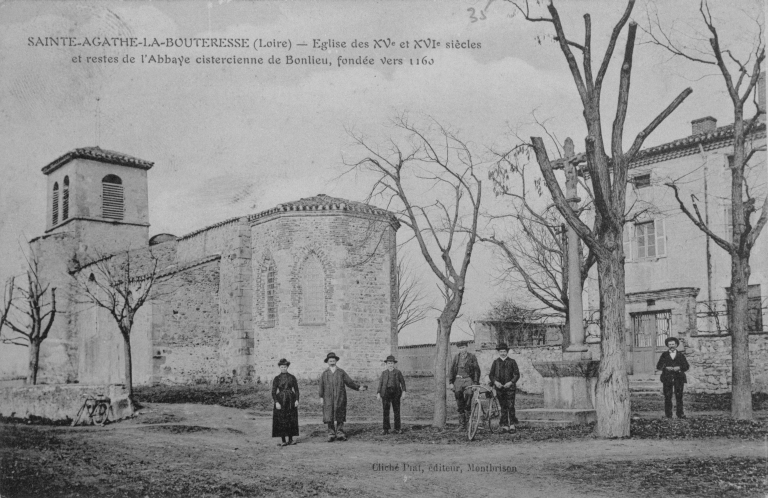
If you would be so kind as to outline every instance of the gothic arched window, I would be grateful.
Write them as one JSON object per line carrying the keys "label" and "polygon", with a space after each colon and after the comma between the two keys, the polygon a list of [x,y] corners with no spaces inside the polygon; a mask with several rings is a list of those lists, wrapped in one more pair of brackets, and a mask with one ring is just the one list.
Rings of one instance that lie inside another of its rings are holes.
{"label": "gothic arched window", "polygon": [[58,182],[55,182],[53,187],[52,200],[52,225],[56,225],[58,222],[59,197],[59,186]]}
{"label": "gothic arched window", "polygon": [[69,218],[69,186],[70,184],[68,176],[65,176],[63,184],[62,212],[62,222]]}
{"label": "gothic arched window", "polygon": [[122,181],[118,176],[110,174],[106,176],[102,179],[102,217],[115,220],[122,220],[124,215],[124,197]]}
{"label": "gothic arched window", "polygon": [[276,267],[273,261],[269,260],[265,264],[262,270],[263,294],[263,318],[262,327],[274,327],[276,322]]}
{"label": "gothic arched window", "polygon": [[302,273],[302,287],[303,301],[302,324],[325,324],[325,273],[321,262],[317,255],[313,253],[308,257],[303,266]]}

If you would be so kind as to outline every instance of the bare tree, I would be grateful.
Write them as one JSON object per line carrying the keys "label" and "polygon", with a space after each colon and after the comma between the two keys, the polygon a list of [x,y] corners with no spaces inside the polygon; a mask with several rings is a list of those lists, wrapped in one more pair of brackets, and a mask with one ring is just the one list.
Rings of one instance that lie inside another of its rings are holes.
{"label": "bare tree", "polygon": [[[488,217],[493,221],[511,220],[513,223],[508,233],[500,235],[496,233],[480,236],[480,240],[495,245],[508,267],[503,273],[506,281],[519,288],[523,288],[538,302],[568,320],[568,276],[567,265],[568,251],[563,218],[552,203],[541,210],[533,207],[531,197],[536,193],[542,198],[541,178],[534,179],[534,193],[530,192],[524,164],[520,160],[521,148],[510,154],[500,154],[499,159],[489,175],[494,184],[495,194],[510,199],[511,213]],[[582,287],[595,260],[594,253],[590,251],[580,262]],[[581,205],[579,215],[591,208],[591,202]]]}
{"label": "bare tree", "polygon": [[[701,215],[695,197],[691,196],[692,211],[681,198],[679,186],[674,182],[666,183],[673,190],[680,208],[694,224],[731,257],[731,280],[729,292],[729,327],[732,338],[732,417],[739,419],[752,419],[752,412],[748,312],[749,308],[748,291],[751,252],[768,219],[768,198],[763,200],[758,219],[754,221],[752,216],[757,215],[756,200],[750,193],[746,171],[749,163],[756,153],[765,150],[765,141],[758,147],[750,136],[759,124],[761,115],[765,113],[758,103],[758,84],[765,55],[764,26],[760,15],[755,21],[754,44],[746,55],[739,55],[721,38],[707,1],[702,0],[699,5],[699,12],[709,39],[704,43],[696,44],[697,37],[666,31],[658,16],[648,16],[649,22],[647,32],[652,43],[687,61],[715,67],[722,78],[733,108],[733,159],[730,165],[731,181],[730,197],[732,222],[732,235],[730,240],[716,234]],[[751,118],[745,118],[745,107],[751,99],[755,102],[756,112]],[[678,43],[675,38],[684,36],[686,42]]]}
{"label": "bare tree", "polygon": [[[56,315],[56,288],[42,282],[39,271],[39,259],[36,253],[30,249],[29,253],[24,255],[27,264],[26,283],[22,285],[17,285],[15,277],[10,278],[7,284],[0,328],[4,324],[15,334],[8,334],[1,336],[2,343],[29,347],[27,384],[36,385],[38,376],[40,349],[42,343],[48,336]],[[14,293],[17,297],[13,298]]]}
{"label": "bare tree", "polygon": [[[638,153],[645,140],[685,99],[692,91],[689,87],[677,97],[636,136],[628,151],[624,150],[624,123],[627,115],[637,24],[629,21],[635,1],[629,0],[623,14],[612,30],[608,44],[596,75],[592,66],[592,30],[590,14],[584,14],[584,41],[580,43],[567,37],[561,16],[551,0],[547,5],[548,17],[539,17],[532,14],[528,2],[512,2],[527,21],[551,24],[555,33],[555,39],[567,63],[582,104],[587,133],[585,140],[586,162],[595,204],[595,220],[592,229],[583,222],[569,203],[556,177],[542,137],[530,137],[537,161],[556,206],[565,220],[576,232],[595,256],[598,268],[602,338],[602,355],[598,376],[596,396],[597,427],[596,434],[601,437],[624,437],[629,435],[630,419],[629,389],[625,361],[625,280],[622,238],[626,209],[627,174],[629,166]],[[619,37],[628,25],[624,55],[620,68],[617,109],[611,129],[610,157],[607,152],[603,137],[601,107],[603,84]],[[581,53],[581,67],[574,53],[574,49]]]}
{"label": "bare tree", "polygon": [[149,298],[159,274],[158,269],[158,258],[149,252],[149,265],[135,265],[137,257],[129,252],[102,257],[82,267],[72,275],[79,295],[78,302],[82,304],[89,304],[107,311],[114,320],[123,339],[125,360],[124,375],[129,398],[133,397],[131,338],[131,334],[136,314]]}
{"label": "bare tree", "polygon": [[397,324],[397,332],[398,334],[406,327],[424,320],[427,316],[427,307],[424,303],[424,296],[421,287],[414,277],[408,265],[405,261],[401,260],[397,262],[397,281],[399,293]]}
{"label": "bare tree", "polygon": [[440,282],[445,304],[439,316],[436,346],[434,427],[444,428],[446,420],[446,367],[450,350],[451,329],[460,312],[464,297],[466,277],[477,236],[478,217],[481,203],[481,182],[476,175],[478,162],[469,143],[459,138],[457,133],[434,122],[423,126],[412,123],[405,113],[392,120],[395,131],[403,136],[399,139],[391,138],[383,144],[373,144],[362,134],[349,132],[366,157],[348,164],[352,171],[359,170],[373,172],[377,177],[367,199],[382,198],[388,209],[395,211],[403,224],[411,229],[425,260]]}

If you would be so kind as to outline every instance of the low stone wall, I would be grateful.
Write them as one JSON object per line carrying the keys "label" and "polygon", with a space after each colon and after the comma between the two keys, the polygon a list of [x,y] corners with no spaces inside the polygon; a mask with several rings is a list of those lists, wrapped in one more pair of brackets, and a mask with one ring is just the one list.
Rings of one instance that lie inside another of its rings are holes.
{"label": "low stone wall", "polygon": [[[433,344],[423,344],[421,345],[411,345],[398,347],[396,357],[398,361],[397,368],[406,376],[434,376],[434,365],[436,346]],[[476,348],[474,342],[469,342],[467,350],[472,353],[476,353]],[[458,353],[458,348],[455,343],[451,343],[451,357]],[[450,371],[450,360],[447,365],[447,371]]]}
{"label": "low stone wall", "polygon": [[[513,348],[509,350],[509,356],[517,362],[521,376],[517,386],[520,391],[539,394],[544,392],[543,378],[533,367],[533,362],[549,362],[562,360],[562,349],[560,345],[548,345]],[[435,345],[420,345],[418,346],[402,346],[398,348],[398,367],[404,375],[415,376],[433,376]],[[492,363],[498,356],[495,343],[482,343],[478,347],[473,343],[469,343],[468,350],[477,356],[481,371],[481,382],[487,382],[489,373]],[[589,345],[592,358],[599,358],[599,344]],[[451,351],[451,356],[455,355],[459,350],[452,344]]]}
{"label": "low stone wall", "polygon": [[[687,374],[688,384],[685,389],[692,392],[719,393],[730,392],[731,388],[732,365],[731,352],[731,336],[695,336],[686,338],[684,352],[691,367]],[[768,392],[768,334],[752,334],[750,338],[750,367],[753,392]]]}
{"label": "low stone wall", "polygon": [[[517,384],[518,391],[540,394],[544,392],[543,377],[533,368],[533,362],[549,362],[562,360],[562,349],[560,345],[552,346],[534,346],[509,349],[509,357],[515,360],[520,371],[520,379]],[[495,349],[495,344],[490,344],[488,348],[484,348],[476,353],[481,370],[481,382],[487,382],[491,366],[494,360],[499,357],[498,353]]]}
{"label": "low stone wall", "polygon": [[42,385],[18,387],[8,387],[0,388],[0,415],[8,417],[27,418],[31,416],[35,416],[53,420],[73,420],[77,415],[87,396],[95,396],[99,394],[105,394],[110,398],[114,414],[116,419],[127,418],[133,414],[124,385],[101,386],[93,385],[64,384],[62,385]]}

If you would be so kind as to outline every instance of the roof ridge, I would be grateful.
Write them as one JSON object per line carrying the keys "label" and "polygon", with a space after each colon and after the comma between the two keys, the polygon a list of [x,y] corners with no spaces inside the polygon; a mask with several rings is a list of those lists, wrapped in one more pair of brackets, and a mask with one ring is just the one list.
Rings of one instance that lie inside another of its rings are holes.
{"label": "roof ridge", "polygon": [[58,157],[42,168],[42,172],[47,175],[51,173],[74,159],[88,159],[147,170],[153,167],[154,162],[141,159],[121,152],[103,149],[98,146],[87,146],[74,149]]}

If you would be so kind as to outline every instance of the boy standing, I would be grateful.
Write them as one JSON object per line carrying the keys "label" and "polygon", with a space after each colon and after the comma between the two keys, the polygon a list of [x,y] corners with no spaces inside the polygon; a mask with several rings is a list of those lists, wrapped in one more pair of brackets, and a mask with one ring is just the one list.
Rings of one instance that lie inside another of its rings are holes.
{"label": "boy standing", "polygon": [[387,369],[383,371],[380,377],[377,393],[377,398],[382,401],[383,409],[383,435],[388,434],[390,429],[390,422],[389,418],[390,404],[394,412],[394,418],[395,434],[401,434],[400,402],[406,392],[406,387],[403,375],[395,366],[397,362],[393,355],[389,355],[385,361]]}
{"label": "boy standing", "polygon": [[520,377],[519,369],[516,361],[508,356],[509,349],[506,343],[500,343],[497,348],[500,356],[493,363],[489,375],[489,379],[492,385],[496,387],[501,413],[500,422],[501,430],[513,432],[516,430],[514,425],[518,423],[515,413],[515,409],[516,383]]}

